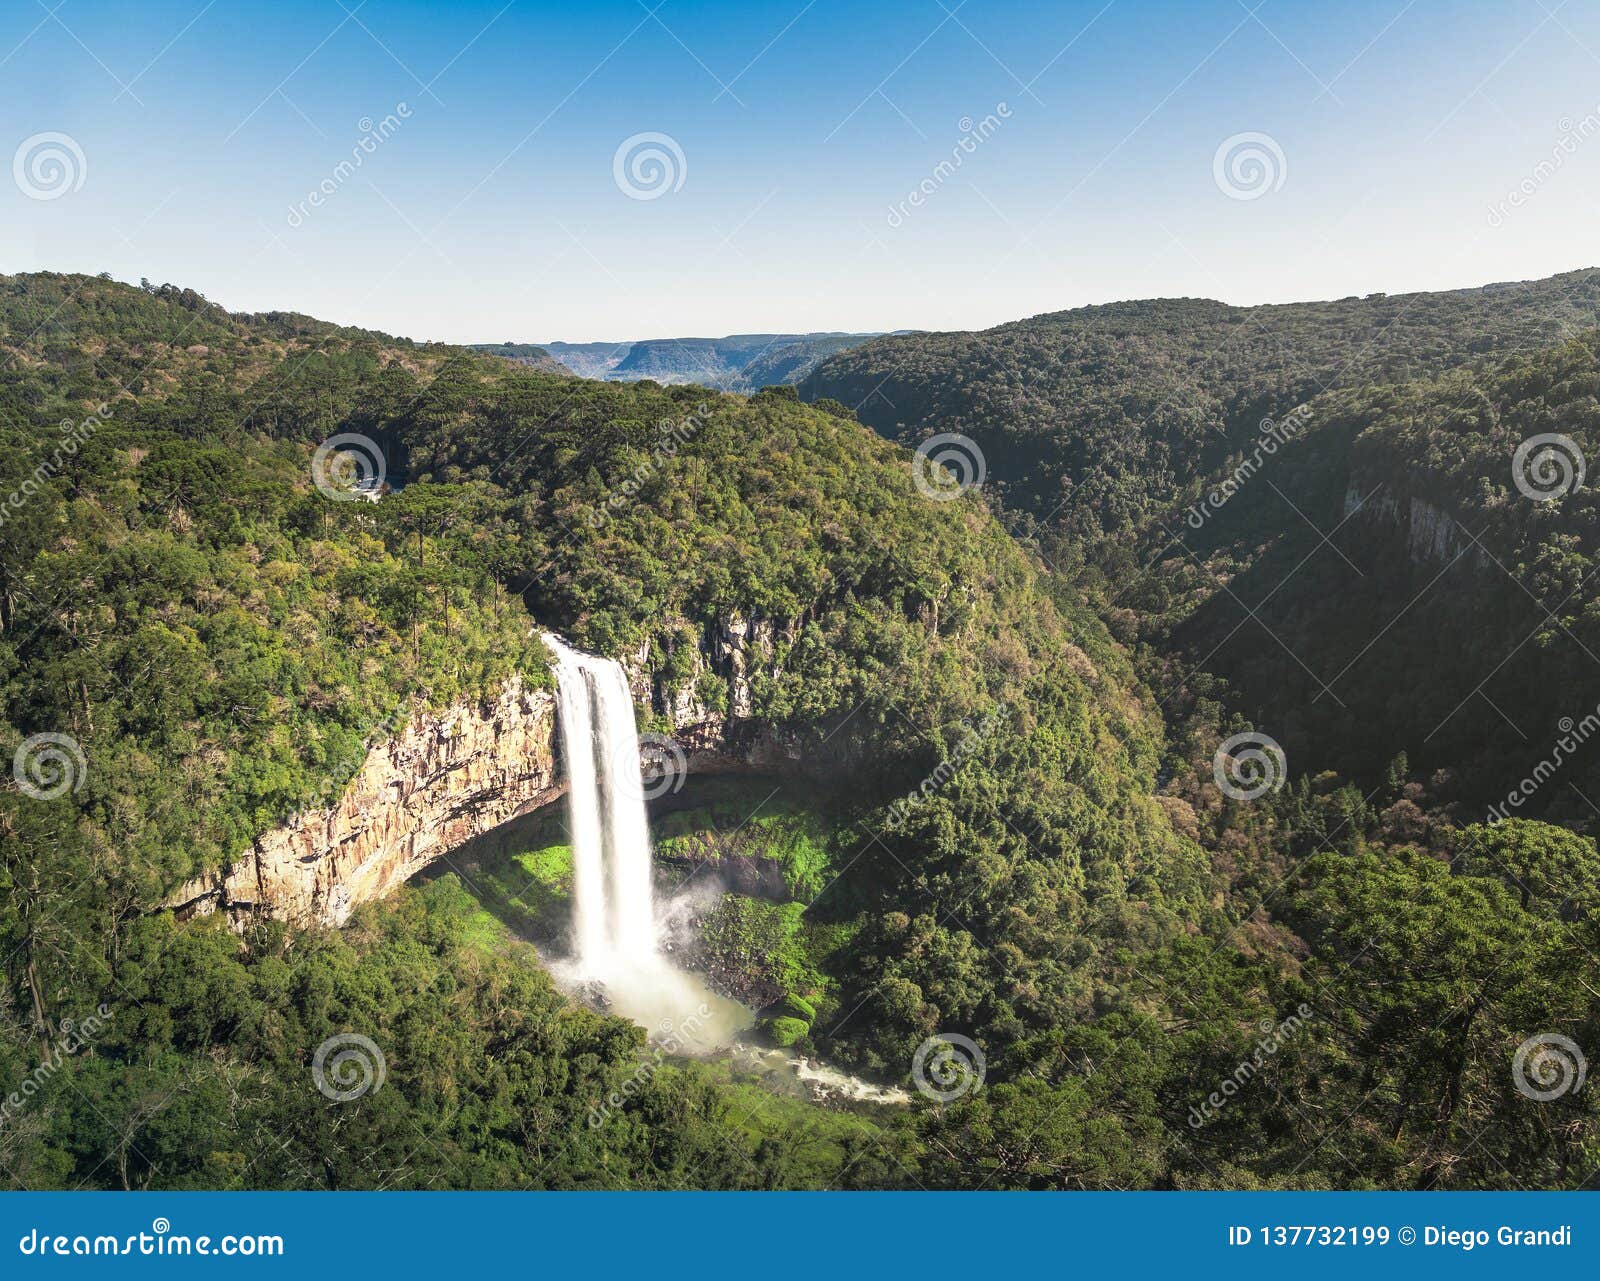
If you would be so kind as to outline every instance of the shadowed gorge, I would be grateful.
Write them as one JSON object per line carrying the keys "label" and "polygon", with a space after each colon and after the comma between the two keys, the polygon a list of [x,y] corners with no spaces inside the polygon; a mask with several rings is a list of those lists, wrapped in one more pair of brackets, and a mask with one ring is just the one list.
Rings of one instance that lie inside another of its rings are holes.
{"label": "shadowed gorge", "polygon": [[[1593,269],[1478,289],[1248,308],[1188,299],[1122,303],[1045,315],[978,333],[917,335],[880,340],[827,361],[801,385],[802,397],[836,397],[882,434],[913,446],[936,431],[968,433],[1007,523],[1102,615],[1122,642],[1149,647],[1140,670],[1164,707],[1181,715],[1228,690],[1233,705],[1290,744],[1308,772],[1331,767],[1372,786],[1399,751],[1428,773],[1443,766],[1466,771],[1449,799],[1481,803],[1521,777],[1521,762],[1560,722],[1594,709],[1593,651],[1579,579],[1595,544],[1588,490],[1552,507],[1519,501],[1510,464],[1519,440],[1558,428],[1587,448],[1592,441],[1594,328],[1600,321],[1600,276]],[[1505,667],[1508,650],[1535,632],[1528,661]],[[1454,632],[1475,638],[1441,653],[1433,639]],[[1508,721],[1493,687],[1524,714]],[[1570,791],[1556,813],[1575,816]]]}

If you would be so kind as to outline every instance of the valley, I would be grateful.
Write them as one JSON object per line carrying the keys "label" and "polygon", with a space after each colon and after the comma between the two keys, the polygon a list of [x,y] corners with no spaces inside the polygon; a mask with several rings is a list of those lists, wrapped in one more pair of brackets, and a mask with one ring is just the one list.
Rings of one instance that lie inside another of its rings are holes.
{"label": "valley", "polygon": [[[1052,313],[980,333],[890,338],[827,362],[801,384],[802,397],[843,400],[880,433],[913,446],[935,432],[964,431],[976,443],[1011,527],[1035,542],[1045,562],[1086,596],[1126,644],[1154,649],[1143,675],[1179,710],[1228,689],[1234,706],[1279,737],[1310,774],[1329,768],[1373,786],[1401,751],[1418,773],[1456,772],[1449,799],[1470,808],[1516,783],[1566,717],[1590,710],[1592,653],[1600,650],[1577,580],[1594,544],[1594,499],[1582,489],[1557,506],[1515,501],[1510,453],[1539,426],[1585,435],[1593,390],[1593,331],[1600,322],[1600,273],[1584,271],[1440,294],[1388,296],[1243,309],[1183,298]],[[1563,787],[1541,798],[1561,818],[1586,822],[1597,814]],[[1553,574],[1536,543],[1556,535],[1578,558]],[[1600,760],[1588,754],[1572,781],[1589,797],[1600,796]],[[1438,635],[1460,634],[1467,643],[1439,652]],[[1531,646],[1513,666],[1503,662],[1520,640]],[[1300,421],[1287,435],[1273,424]]]}
{"label": "valley", "polygon": [[[0,1141],[0,1164],[26,1186],[289,1188],[1478,1188],[1583,1186],[1600,1149],[1592,1091],[1533,1110],[1505,1065],[1544,1029],[1596,1044],[1599,761],[1583,719],[1600,704],[1595,491],[1519,447],[1554,433],[1591,458],[1600,446],[1600,273],[1587,270],[1521,285],[1242,310],[1191,298],[1082,308],[968,334],[819,335],[768,369],[727,346],[703,384],[647,343],[581,377],[559,368],[564,346],[471,349],[411,341],[282,312],[232,314],[189,289],[47,273],[0,277],[0,685],[14,785],[0,791],[1,1067],[11,1080],[60,1062]],[[379,1054],[381,1087],[346,1101],[304,1085],[321,1045],[357,1034]],[[326,459],[335,438],[362,441],[361,480],[404,480],[367,502]],[[982,466],[959,478],[915,451],[952,434]],[[95,1041],[55,1055],[60,1025],[105,1009]],[[1249,1061],[1252,1080],[1223,1106],[1197,1110]],[[1512,818],[1488,808],[1534,778]]]}

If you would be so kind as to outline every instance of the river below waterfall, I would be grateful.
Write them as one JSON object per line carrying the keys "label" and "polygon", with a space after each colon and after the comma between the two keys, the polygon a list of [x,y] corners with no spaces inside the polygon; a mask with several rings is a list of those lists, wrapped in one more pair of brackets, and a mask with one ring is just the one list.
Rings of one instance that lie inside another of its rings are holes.
{"label": "river below waterfall", "polygon": [[662,949],[655,906],[652,853],[633,697],[622,667],[613,660],[575,650],[548,632],[543,638],[554,657],[574,873],[572,936],[576,954],[551,968],[559,981],[573,996],[643,1026],[652,1044],[667,1055],[728,1061],[733,1069],[785,1087],[792,1083],[819,1103],[901,1103],[909,1100],[904,1091],[873,1085],[821,1063],[744,1043],[757,1018],[751,1010],[713,991],[702,976],[677,967]]}
{"label": "river below waterfall", "polygon": [[755,1042],[751,1036],[757,1022],[755,1011],[714,991],[703,975],[679,969],[664,961],[642,982],[637,975],[614,985],[590,975],[574,960],[546,960],[546,965],[565,992],[596,1009],[630,1020],[645,1029],[650,1045],[671,1057],[727,1063],[736,1076],[748,1078],[775,1092],[834,1107],[862,1104],[898,1106],[910,1103],[909,1092],[856,1077],[816,1057],[800,1055]]}

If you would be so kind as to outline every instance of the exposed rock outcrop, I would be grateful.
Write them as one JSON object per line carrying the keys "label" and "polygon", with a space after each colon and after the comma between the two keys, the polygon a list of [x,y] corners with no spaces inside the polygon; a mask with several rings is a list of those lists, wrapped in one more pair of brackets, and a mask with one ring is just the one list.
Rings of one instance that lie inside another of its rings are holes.
{"label": "exposed rock outcrop", "polygon": [[[454,848],[566,795],[565,769],[558,762],[554,694],[513,679],[487,703],[459,702],[442,712],[414,714],[402,734],[375,745],[332,808],[304,812],[259,837],[234,865],[190,880],[165,900],[183,916],[224,911],[237,929],[257,914],[305,925],[342,926],[359,905],[384,896]],[[781,674],[781,653],[801,635],[803,616],[785,624],[731,612],[704,633],[687,624],[670,625],[622,660],[636,699],[667,722],[690,773],[817,771],[849,766],[854,739],[843,733],[835,739],[825,761],[808,760],[808,733],[754,721],[755,681]],[[662,762],[646,751],[646,776]]]}
{"label": "exposed rock outcrop", "polygon": [[[557,760],[555,696],[514,678],[487,703],[462,701],[441,712],[414,714],[401,734],[373,746],[334,807],[301,813],[258,838],[233,865],[188,881],[167,899],[167,906],[189,915],[224,910],[239,929],[255,914],[307,925],[343,925],[358,905],[382,897],[440,857],[471,839],[562,797],[566,775]],[[753,681],[779,672],[779,638],[791,643],[798,635],[800,619],[785,627],[733,613],[718,621],[708,638],[685,625],[662,633],[673,638],[653,653],[650,641],[623,660],[637,699],[669,722],[690,773],[795,769],[803,759],[803,736],[755,722]],[[678,654],[669,645],[687,645],[690,652]]]}
{"label": "exposed rock outcrop", "polygon": [[667,625],[625,661],[636,696],[672,724],[675,736],[690,740],[714,741],[721,738],[729,721],[751,716],[755,701],[750,681],[758,668],[777,674],[773,644],[774,626],[770,620],[752,620],[732,611],[717,620],[708,636],[686,621]]}
{"label": "exposed rock outcrop", "polygon": [[1358,514],[1360,519],[1385,521],[1400,526],[1405,536],[1408,556],[1414,565],[1428,562],[1449,563],[1466,552],[1466,559],[1478,564],[1487,564],[1487,556],[1473,542],[1452,515],[1424,497],[1410,495],[1403,504],[1383,483],[1365,485],[1353,478],[1344,498],[1344,517]]}
{"label": "exposed rock outcrop", "polygon": [[802,739],[756,721],[756,682],[781,676],[784,653],[798,638],[805,622],[804,614],[785,622],[730,610],[703,633],[688,623],[665,626],[637,652],[623,660],[637,699],[670,724],[673,739],[687,752],[691,772],[793,767],[803,763]]}
{"label": "exposed rock outcrop", "polygon": [[226,910],[237,926],[256,913],[304,925],[342,925],[357,905],[384,896],[435,859],[474,836],[558,798],[564,789],[554,757],[555,699],[550,692],[528,689],[515,677],[489,703],[458,703],[439,713],[414,715],[401,734],[373,747],[335,807],[302,813],[258,838],[247,853],[228,868],[188,881],[168,901],[183,914]]}

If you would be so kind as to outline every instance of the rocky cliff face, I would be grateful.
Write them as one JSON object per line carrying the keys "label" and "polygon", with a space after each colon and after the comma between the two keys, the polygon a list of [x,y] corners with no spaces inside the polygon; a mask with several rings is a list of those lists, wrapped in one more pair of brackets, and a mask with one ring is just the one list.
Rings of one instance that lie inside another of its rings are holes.
{"label": "rocky cliff face", "polygon": [[1467,550],[1466,560],[1485,565],[1488,559],[1480,548],[1475,547],[1453,516],[1425,498],[1411,495],[1404,504],[1383,484],[1364,483],[1353,478],[1344,498],[1344,517],[1359,514],[1361,519],[1383,521],[1400,526],[1405,535],[1409,559],[1415,564],[1430,562],[1450,563]]}
{"label": "rocky cliff face", "polygon": [[[472,838],[561,798],[566,774],[557,761],[555,695],[512,681],[487,704],[463,701],[439,713],[415,715],[401,734],[373,747],[335,806],[302,814],[259,837],[234,865],[183,884],[166,902],[187,916],[224,910],[240,928],[255,914],[303,925],[343,925],[357,905],[383,897],[429,864]],[[783,626],[733,613],[715,622],[708,637],[686,626],[668,630],[672,638],[623,658],[637,700],[668,721],[691,774],[796,768],[803,757],[798,738],[752,721],[754,679],[777,674],[778,637],[794,640],[803,620]]]}
{"label": "rocky cliff face", "polygon": [[334,808],[306,812],[258,838],[244,857],[222,871],[197,878],[181,887],[168,901],[184,915],[226,910],[237,926],[257,913],[303,925],[342,925],[357,905],[384,896],[429,863],[474,836],[558,798],[565,787],[558,779],[554,745],[555,699],[549,692],[527,689],[515,678],[488,704],[459,703],[440,713],[414,716],[401,734],[374,747]]}
{"label": "rocky cliff face", "polygon": [[[673,739],[686,753],[691,773],[806,767],[802,738],[756,720],[756,682],[782,675],[782,653],[797,640],[806,621],[804,615],[783,622],[733,611],[717,619],[705,633],[687,624],[666,627],[624,661],[636,699],[670,724]],[[841,738],[836,748],[847,751],[847,742]]]}

